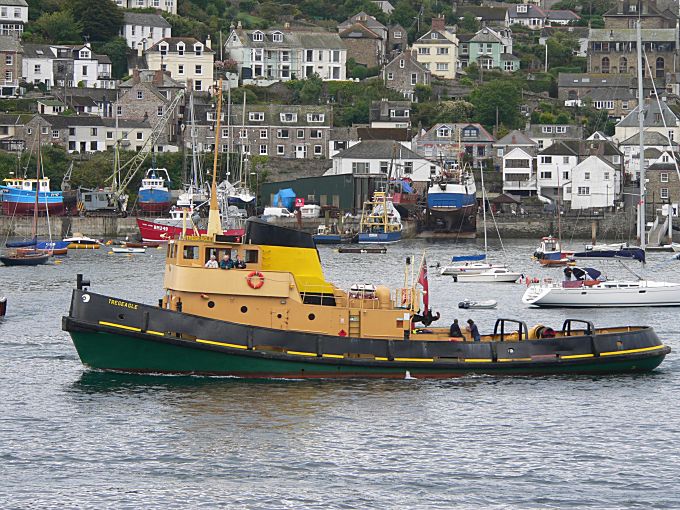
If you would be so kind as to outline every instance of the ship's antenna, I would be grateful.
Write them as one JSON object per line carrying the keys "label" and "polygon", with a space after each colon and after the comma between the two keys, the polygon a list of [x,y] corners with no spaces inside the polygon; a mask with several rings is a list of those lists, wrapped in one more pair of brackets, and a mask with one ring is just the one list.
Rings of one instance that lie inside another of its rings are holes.
{"label": "ship's antenna", "polygon": [[210,205],[207,230],[207,235],[212,236],[223,233],[222,232],[218,206],[216,184],[216,180],[218,165],[219,144],[220,124],[222,97],[222,79],[220,79],[218,85],[217,120],[216,120],[214,156],[212,181],[211,188]]}

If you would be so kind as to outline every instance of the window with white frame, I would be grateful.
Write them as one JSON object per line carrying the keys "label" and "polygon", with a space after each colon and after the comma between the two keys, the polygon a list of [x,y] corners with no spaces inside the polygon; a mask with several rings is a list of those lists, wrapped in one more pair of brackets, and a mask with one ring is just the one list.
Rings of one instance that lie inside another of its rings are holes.
{"label": "window with white frame", "polygon": [[569,171],[563,171],[562,173],[562,177],[564,180],[568,180],[569,178]]}
{"label": "window with white frame", "polygon": [[449,66],[448,63],[437,63],[436,66],[436,70],[439,71],[448,71]]}
{"label": "window with white frame", "polygon": [[606,181],[610,180],[610,172],[604,172],[603,177],[604,180]]}
{"label": "window with white frame", "polygon": [[41,134],[46,135],[49,133],[49,128],[47,127],[41,127]]}
{"label": "window with white frame", "polygon": [[405,161],[403,165],[403,170],[404,174],[412,174],[413,172],[413,161]]}
{"label": "window with white frame", "polygon": [[669,174],[667,173],[660,173],[660,182],[664,183],[668,183],[669,181]]}
{"label": "window with white frame", "polygon": [[144,94],[142,90],[138,90],[137,93],[137,98],[138,100],[142,100],[144,98]]}
{"label": "window with white frame", "polygon": [[317,156],[322,155],[322,146],[320,145],[315,145],[314,148],[314,155]]}
{"label": "window with white frame", "polygon": [[254,31],[252,37],[254,42],[262,42],[264,39],[264,35],[263,33],[259,31]]}
{"label": "window with white frame", "polygon": [[541,163],[544,164],[552,164],[552,157],[550,156],[541,156]]}
{"label": "window with white frame", "polygon": [[162,117],[164,114],[164,107],[162,106],[157,106],[157,116]]}
{"label": "window with white frame", "polygon": [[430,48],[428,47],[419,47],[418,50],[418,54],[421,55],[429,55],[430,53]]}
{"label": "window with white frame", "polygon": [[539,139],[538,142],[538,148],[542,150],[544,147],[544,141],[543,139]]}
{"label": "window with white frame", "polygon": [[387,73],[387,80],[389,81],[393,80],[394,76],[395,75],[391,72]]}
{"label": "window with white frame", "polygon": [[402,37],[402,32],[400,31],[395,31],[394,34],[394,38],[397,39],[401,39]]}
{"label": "window with white frame", "polygon": [[431,32],[430,37],[432,39],[438,39],[438,33],[436,32]]}
{"label": "window with white frame", "polygon": [[9,54],[5,56],[5,64],[8,65],[13,65],[13,55],[9,55]]}
{"label": "window with white frame", "polygon": [[663,199],[668,199],[669,197],[669,188],[660,188],[660,198]]}
{"label": "window with white frame", "polygon": [[91,136],[97,136],[98,133],[98,129],[96,128],[91,128]]}
{"label": "window with white frame", "polygon": [[260,137],[261,139],[265,139],[268,138],[268,130],[266,129],[262,129],[259,131]]}
{"label": "window with white frame", "polygon": [[321,139],[322,137],[322,131],[319,129],[314,129],[310,130],[310,138],[315,139]]}
{"label": "window with white frame", "polygon": [[182,64],[178,64],[178,75],[184,75],[184,65]]}
{"label": "window with white frame", "polygon": [[590,180],[591,176],[590,172],[584,172],[584,180]]}
{"label": "window with white frame", "polygon": [[107,131],[106,134],[106,139],[108,140],[112,140],[113,138],[113,131]]}
{"label": "window with white frame", "polygon": [[498,148],[497,151],[497,156],[499,157],[503,157],[504,153],[504,149],[502,148]]}
{"label": "window with white frame", "polygon": [[168,52],[168,45],[165,43],[159,45],[159,52],[161,56],[166,56]]}
{"label": "window with white frame", "polygon": [[143,140],[143,132],[139,131],[137,132],[136,133],[136,139],[140,141]]}
{"label": "window with white frame", "polygon": [[265,144],[260,144],[259,147],[259,154],[262,155],[267,155],[267,145]]}
{"label": "window with white frame", "polygon": [[55,129],[53,129],[52,132],[52,138],[59,138],[59,131]]}
{"label": "window with white frame", "polygon": [[304,130],[302,129],[298,129],[296,132],[296,136],[299,140],[300,139],[304,138]]}
{"label": "window with white frame", "polygon": [[388,161],[380,161],[380,172],[384,174],[387,174],[389,171],[390,162]]}
{"label": "window with white frame", "polygon": [[311,114],[307,114],[307,122],[312,123],[320,123],[324,122],[325,118],[325,114],[321,113],[309,113]]}
{"label": "window with white frame", "polygon": [[199,44],[195,44],[194,47],[194,54],[197,56],[201,56],[202,54],[202,49],[203,49],[202,45]]}
{"label": "window with white frame", "polygon": [[518,4],[517,7],[517,13],[527,13],[528,6],[525,4]]}
{"label": "window with white frame", "polygon": [[540,178],[543,179],[552,179],[552,172],[550,171],[543,171],[541,172],[540,173]]}
{"label": "window with white frame", "polygon": [[370,163],[368,162],[358,162],[354,161],[356,162],[352,162],[352,173],[355,174],[368,174],[370,170]]}
{"label": "window with white frame", "polygon": [[118,105],[117,104],[116,110],[116,114],[117,116],[121,116],[123,112],[123,110],[122,106]]}
{"label": "window with white frame", "polygon": [[399,63],[399,67],[403,69],[405,66],[405,61],[404,59],[400,59]]}
{"label": "window with white frame", "polygon": [[621,107],[623,110],[627,110],[629,108],[629,104],[628,101],[622,101],[621,106]]}
{"label": "window with white frame", "polygon": [[195,74],[197,75],[201,75],[202,73],[202,65],[195,65]]}
{"label": "window with white frame", "polygon": [[437,131],[437,137],[442,138],[447,138],[451,136],[452,131],[450,128],[446,127],[440,127]]}
{"label": "window with white frame", "polygon": [[185,46],[183,42],[181,42],[177,44],[177,50],[178,56],[183,56],[185,51]]}
{"label": "window with white frame", "polygon": [[462,135],[465,138],[474,138],[478,136],[478,131],[477,129],[472,127],[468,127],[463,130]]}
{"label": "window with white frame", "polygon": [[272,41],[275,42],[282,42],[283,40],[283,34],[280,32],[274,32],[272,35]]}
{"label": "window with white frame", "polygon": [[249,121],[255,122],[259,122],[264,121],[264,112],[249,112]]}
{"label": "window with white frame", "polygon": [[297,113],[280,113],[280,121],[288,123],[297,122]]}
{"label": "window with white frame", "polygon": [[287,129],[278,129],[277,132],[277,138],[282,139],[288,139],[289,137],[289,130]]}
{"label": "window with white frame", "polygon": [[580,196],[585,196],[590,195],[590,188],[588,187],[583,187],[579,186],[577,189],[577,194]]}
{"label": "window with white frame", "polygon": [[242,139],[247,139],[248,137],[248,130],[246,129],[240,129],[239,132],[239,137]]}
{"label": "window with white frame", "polygon": [[449,48],[447,47],[437,47],[437,55],[448,55],[449,53]]}
{"label": "window with white frame", "polygon": [[34,73],[36,74],[40,74],[41,72],[41,65],[39,64],[35,64],[34,67]]}
{"label": "window with white frame", "polygon": [[569,157],[567,156],[563,156],[562,160],[563,162],[563,164],[569,164]]}
{"label": "window with white frame", "polygon": [[281,156],[285,155],[285,146],[283,145],[277,145],[277,155]]}
{"label": "window with white frame", "polygon": [[221,137],[224,138],[229,138],[229,129],[227,128],[223,128]]}
{"label": "window with white frame", "polygon": [[417,83],[417,73],[411,73],[411,85],[416,85]]}
{"label": "window with white frame", "polygon": [[200,80],[195,80],[194,83],[194,90],[199,91],[203,90],[202,89],[202,81]]}
{"label": "window with white frame", "polygon": [[5,81],[7,82],[11,82],[13,78],[13,75],[12,71],[5,71]]}
{"label": "window with white frame", "polygon": [[601,110],[606,109],[606,110],[610,110],[614,108],[614,102],[612,101],[594,101],[593,105],[595,109]]}
{"label": "window with white frame", "polygon": [[542,128],[542,132],[545,133],[552,133],[553,131],[553,127],[551,126],[543,126]]}
{"label": "window with white frame", "polygon": [[566,126],[556,126],[555,128],[555,132],[559,134],[563,134],[566,133]]}

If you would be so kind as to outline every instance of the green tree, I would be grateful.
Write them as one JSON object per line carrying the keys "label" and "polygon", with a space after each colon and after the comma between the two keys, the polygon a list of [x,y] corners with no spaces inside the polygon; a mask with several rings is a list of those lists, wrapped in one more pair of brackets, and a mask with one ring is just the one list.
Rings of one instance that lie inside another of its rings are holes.
{"label": "green tree", "polygon": [[45,13],[33,24],[32,33],[37,34],[44,40],[51,43],[68,44],[74,44],[82,41],[82,24],[74,20],[70,12],[66,11]]}
{"label": "green tree", "polygon": [[442,101],[439,108],[440,113],[437,118],[437,122],[447,122],[452,123],[465,122],[469,122],[472,118],[475,108],[473,104],[467,101],[461,100],[456,101]]}
{"label": "green tree", "polygon": [[433,92],[431,86],[423,84],[417,84],[415,87],[415,96],[418,102],[426,102],[431,100]]}
{"label": "green tree", "polygon": [[126,40],[121,37],[117,37],[110,41],[100,46],[95,46],[96,51],[109,56],[112,62],[112,70],[113,78],[119,79],[126,75],[128,71],[127,60],[128,48]]}
{"label": "green tree", "polygon": [[322,92],[323,82],[317,73],[315,73],[311,76],[307,77],[300,91],[300,100],[302,104],[319,104]]}
{"label": "green tree", "polygon": [[497,111],[499,122],[511,128],[519,127],[521,120],[519,111],[519,107],[521,99],[521,94],[519,86],[514,82],[506,80],[495,80],[480,86],[471,92],[470,101],[475,107],[475,116],[478,121],[486,126],[490,127],[494,125],[496,121]]}
{"label": "green tree", "polygon": [[74,19],[82,25],[82,31],[84,36],[88,36],[90,41],[97,42],[102,42],[109,41],[118,35],[123,23],[123,11],[111,0],[68,0],[68,7]]}
{"label": "green tree", "polygon": [[397,23],[404,27],[410,27],[418,14],[409,0],[399,0],[396,4],[394,10],[391,15],[391,20],[395,23]]}
{"label": "green tree", "polygon": [[475,16],[470,13],[466,13],[463,17],[463,19],[459,21],[459,26],[461,33],[476,33],[480,28],[480,23],[475,17]]}

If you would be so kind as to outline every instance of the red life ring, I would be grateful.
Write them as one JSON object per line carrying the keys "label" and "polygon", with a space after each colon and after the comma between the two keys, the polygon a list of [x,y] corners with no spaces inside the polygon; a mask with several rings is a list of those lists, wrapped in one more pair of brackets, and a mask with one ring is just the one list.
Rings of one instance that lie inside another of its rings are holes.
{"label": "red life ring", "polygon": [[264,284],[264,276],[261,272],[257,271],[250,272],[246,278],[247,284],[253,289],[257,289],[261,288]]}

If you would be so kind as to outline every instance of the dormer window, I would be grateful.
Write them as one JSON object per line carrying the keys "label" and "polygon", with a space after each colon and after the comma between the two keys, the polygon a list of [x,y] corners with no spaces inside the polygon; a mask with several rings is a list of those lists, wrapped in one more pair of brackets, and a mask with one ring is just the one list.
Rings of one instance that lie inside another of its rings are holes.
{"label": "dormer window", "polygon": [[463,137],[468,138],[472,138],[477,137],[479,131],[475,128],[465,128],[463,131]]}
{"label": "dormer window", "polygon": [[264,113],[262,112],[249,112],[249,121],[261,122],[264,121]]}
{"label": "dormer window", "polygon": [[297,113],[280,113],[280,121],[289,123],[292,122],[297,122]]}
{"label": "dormer window", "polygon": [[264,39],[264,34],[260,31],[255,31],[252,36],[254,42],[262,42]]}
{"label": "dormer window", "polygon": [[168,45],[164,43],[159,45],[159,51],[161,56],[166,56],[168,52]]}
{"label": "dormer window", "polygon": [[525,4],[519,4],[521,5],[517,5],[517,12],[520,13],[527,13],[528,11],[528,6]]}
{"label": "dormer window", "polygon": [[314,123],[320,123],[324,122],[325,115],[322,113],[309,113],[311,114],[307,114],[307,122]]}
{"label": "dormer window", "polygon": [[80,51],[79,56],[82,59],[88,59],[90,58],[90,54],[89,50],[84,49]]}
{"label": "dormer window", "polygon": [[183,56],[185,51],[185,47],[184,43],[180,42],[177,46],[177,51],[179,56]]}
{"label": "dormer window", "polygon": [[272,41],[275,42],[283,42],[283,34],[280,32],[274,32],[272,35]]}
{"label": "dormer window", "polygon": [[397,39],[401,39],[402,37],[402,32],[400,31],[395,31],[394,34],[394,38]]}
{"label": "dormer window", "polygon": [[194,47],[194,51],[196,56],[201,56],[203,47],[201,44],[195,44]]}
{"label": "dormer window", "polygon": [[436,32],[432,32],[430,35],[431,39],[438,39],[438,33]]}
{"label": "dormer window", "polygon": [[437,130],[437,137],[440,138],[449,138],[451,135],[451,129],[448,127],[442,127]]}
{"label": "dormer window", "polygon": [[630,13],[634,13],[637,12],[637,7],[636,5],[631,3],[629,7],[629,11]]}

